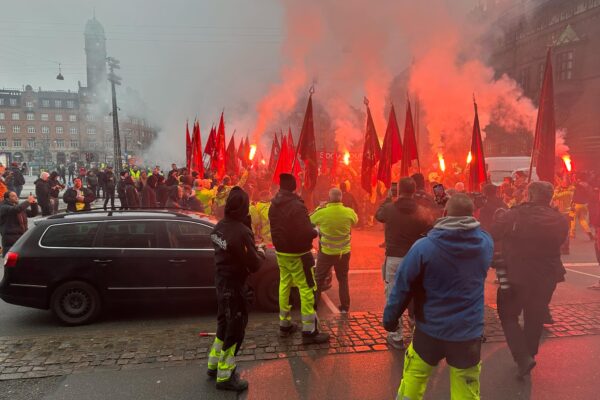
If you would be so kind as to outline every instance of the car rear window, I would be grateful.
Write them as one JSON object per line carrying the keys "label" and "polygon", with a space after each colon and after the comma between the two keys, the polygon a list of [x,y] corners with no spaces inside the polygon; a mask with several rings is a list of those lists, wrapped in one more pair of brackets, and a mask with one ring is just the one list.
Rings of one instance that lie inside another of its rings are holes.
{"label": "car rear window", "polygon": [[99,222],[90,222],[88,223],[82,223],[62,224],[50,226],[46,231],[40,242],[42,246],[47,247],[92,247],[100,224]]}
{"label": "car rear window", "polygon": [[102,237],[101,243],[98,247],[119,248],[135,248],[140,249],[157,247],[157,227],[160,222],[152,221],[117,221],[106,223]]}

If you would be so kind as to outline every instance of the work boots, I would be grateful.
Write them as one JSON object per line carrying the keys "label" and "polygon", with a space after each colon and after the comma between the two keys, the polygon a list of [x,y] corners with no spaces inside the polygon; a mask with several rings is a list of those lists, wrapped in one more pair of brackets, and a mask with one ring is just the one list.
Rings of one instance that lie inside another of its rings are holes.
{"label": "work boots", "polygon": [[248,381],[240,378],[238,373],[233,372],[229,380],[221,382],[216,382],[216,388],[219,390],[225,390],[238,392],[242,392],[248,389]]}
{"label": "work boots", "polygon": [[523,357],[517,361],[518,368],[517,377],[518,379],[522,379],[526,376],[530,374],[531,370],[536,366],[536,361],[530,356],[526,356],[524,357]]}
{"label": "work boots", "polygon": [[327,333],[319,333],[317,329],[312,333],[307,333],[303,332],[302,335],[302,344],[306,345],[309,344],[319,344],[326,343],[329,341],[330,335]]}
{"label": "work boots", "polygon": [[297,331],[298,326],[295,322],[291,322],[293,323],[288,327],[280,327],[279,336],[282,338],[286,338],[290,336],[295,332]]}

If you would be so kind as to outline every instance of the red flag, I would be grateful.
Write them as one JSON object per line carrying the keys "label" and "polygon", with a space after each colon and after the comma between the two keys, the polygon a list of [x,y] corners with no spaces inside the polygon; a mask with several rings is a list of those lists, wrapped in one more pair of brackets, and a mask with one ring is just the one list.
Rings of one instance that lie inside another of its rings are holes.
{"label": "red flag", "polygon": [[[318,170],[314,127],[312,103],[312,93],[309,97],[302,128],[298,144],[298,153],[301,159],[304,163],[304,181],[303,188],[308,192],[312,192],[315,187],[318,174]],[[291,129],[289,134],[291,137]]]}
{"label": "red flag", "polygon": [[244,156],[244,152],[245,146],[244,138],[243,137],[240,141],[240,143],[238,148],[237,155],[238,159],[242,162],[242,165],[245,165],[246,161]]}
{"label": "red flag", "polygon": [[[555,167],[556,128],[555,124],[554,105],[553,76],[553,72],[551,57],[551,49],[548,48],[543,82],[540,95],[534,142],[531,165],[536,165],[536,171],[540,180],[554,183]],[[530,169],[529,179],[531,180],[532,168]]]}
{"label": "red flag", "polygon": [[190,170],[191,161],[192,155],[192,143],[189,131],[189,125],[187,121],[186,122],[186,168],[189,172]]}
{"label": "red flag", "polygon": [[372,190],[376,183],[376,172],[375,167],[380,158],[381,152],[379,142],[372,118],[368,104],[367,107],[367,122],[365,139],[363,151],[361,174],[361,187],[371,195]]}
{"label": "red flag", "polygon": [[204,151],[204,155],[207,155],[212,157],[214,151],[216,139],[215,137],[216,133],[214,126],[212,126],[209,135]]}
{"label": "red flag", "polygon": [[287,143],[287,138],[283,136],[281,150],[278,157],[273,178],[273,183],[279,185],[279,175],[282,173],[289,173],[291,166],[288,165],[288,158],[289,160],[288,151],[289,151]]}
{"label": "red flag", "polygon": [[291,130],[291,127],[288,127],[288,132],[287,139],[288,137],[287,143],[289,148],[295,153],[296,150],[293,137]]}
{"label": "red flag", "polygon": [[485,165],[485,160],[478,116],[477,104],[474,102],[475,111],[471,147],[470,153],[471,153],[469,168],[469,192],[480,192],[482,183],[487,183],[487,175]]}
{"label": "red flag", "polygon": [[276,165],[277,160],[279,156],[281,149],[276,132],[272,143],[271,151],[268,164],[268,169],[269,171],[273,171]]}
{"label": "red flag", "polygon": [[419,165],[418,152],[412,116],[410,101],[407,101],[406,118],[405,122],[403,146],[401,169],[401,176],[404,177],[409,175],[410,167],[415,159]]}
{"label": "red flag", "polygon": [[227,163],[226,168],[227,174],[232,175],[237,175],[239,172],[239,163],[236,150],[234,137],[235,135],[235,131],[230,140],[226,150],[227,154]]}
{"label": "red flag", "polygon": [[222,112],[219,124],[216,137],[216,147],[215,151],[217,180],[222,180],[225,175],[226,171],[227,154],[225,144],[225,134],[224,117]]}
{"label": "red flag", "polygon": [[388,189],[391,187],[391,170],[393,165],[401,159],[402,155],[402,147],[398,125],[393,104],[392,104],[385,136],[384,138],[380,162],[377,176],[378,180],[382,181]]}
{"label": "red flag", "polygon": [[203,167],[201,146],[201,142],[200,129],[199,122],[194,121],[192,136],[191,145],[190,171],[195,171],[202,175],[203,173]]}
{"label": "red flag", "polygon": [[247,169],[251,164],[252,163],[250,159],[250,148],[249,139],[247,135],[244,144],[244,148],[243,152],[244,158],[244,165],[245,165]]}

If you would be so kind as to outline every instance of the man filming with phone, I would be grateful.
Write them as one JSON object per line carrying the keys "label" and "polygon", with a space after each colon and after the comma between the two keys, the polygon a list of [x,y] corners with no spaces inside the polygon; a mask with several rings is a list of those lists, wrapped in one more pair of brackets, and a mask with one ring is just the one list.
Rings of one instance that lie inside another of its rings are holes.
{"label": "man filming with phone", "polygon": [[[413,178],[402,178],[397,185],[397,200],[393,200],[396,194],[393,185],[387,198],[378,209],[375,218],[385,224],[385,243],[386,255],[382,270],[385,287],[386,301],[393,288],[397,270],[401,268],[404,257],[413,244],[430,230],[433,224],[433,216],[425,207],[418,205],[414,198],[416,190],[416,184]],[[405,349],[403,341],[402,324],[400,321],[397,331],[388,333],[387,343],[394,348],[401,350]]]}

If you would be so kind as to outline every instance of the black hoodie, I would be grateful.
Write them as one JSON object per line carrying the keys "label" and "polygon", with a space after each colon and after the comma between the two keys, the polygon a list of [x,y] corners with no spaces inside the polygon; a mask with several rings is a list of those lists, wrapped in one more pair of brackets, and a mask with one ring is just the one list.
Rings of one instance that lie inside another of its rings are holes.
{"label": "black hoodie", "polygon": [[317,236],[317,232],[310,221],[307,210],[302,199],[294,193],[286,190],[281,189],[272,200],[269,210],[269,217],[272,239],[275,248],[277,252],[293,254],[303,254],[309,252],[312,248],[312,241]]}
{"label": "black hoodie", "polygon": [[378,221],[385,224],[385,234],[386,256],[391,257],[404,257],[413,244],[420,238],[425,236],[432,227],[434,217],[426,208],[418,205],[414,198],[400,198],[394,202],[389,199],[382,203],[375,216]]}
{"label": "black hoodie", "polygon": [[217,223],[211,234],[211,238],[215,249],[215,260],[216,272],[215,279],[217,287],[224,281],[240,286],[244,285],[249,274],[258,271],[262,263],[262,259],[256,249],[253,232],[246,224],[249,214],[249,201],[248,196],[240,187],[234,187],[231,191],[225,207],[225,217]]}

